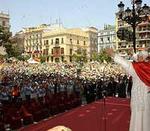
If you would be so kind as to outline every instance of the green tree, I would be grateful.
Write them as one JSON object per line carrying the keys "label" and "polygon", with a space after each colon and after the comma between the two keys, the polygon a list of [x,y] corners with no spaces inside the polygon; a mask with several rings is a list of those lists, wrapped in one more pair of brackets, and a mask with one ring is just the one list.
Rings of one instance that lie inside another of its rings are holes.
{"label": "green tree", "polygon": [[99,61],[99,54],[96,52],[95,51],[92,55],[92,60],[95,61]]}
{"label": "green tree", "polygon": [[10,42],[11,33],[8,31],[3,28],[5,27],[0,26],[0,47],[1,45],[5,46],[5,44]]}
{"label": "green tree", "polygon": [[112,61],[111,57],[106,53],[105,49],[103,50],[101,50],[99,54],[99,62],[104,62],[104,61],[108,62],[108,63]]}
{"label": "green tree", "polygon": [[7,55],[8,59],[9,57],[13,57],[17,58],[20,57],[21,53],[21,51],[16,47],[18,46],[11,44],[13,43],[5,43],[4,47],[6,48]]}
{"label": "green tree", "polygon": [[12,40],[11,37],[11,33],[7,30],[4,29],[4,27],[0,26],[0,46],[4,46],[6,49],[8,59],[10,57],[16,57],[16,58],[21,55],[21,53],[17,47],[14,43],[16,42]]}
{"label": "green tree", "polygon": [[78,63],[82,64],[86,62],[87,62],[87,57],[86,50],[82,49],[78,49],[74,55],[73,53],[73,60]]}
{"label": "green tree", "polygon": [[23,61],[27,61],[30,57],[29,55],[20,55],[16,58],[19,60]]}
{"label": "green tree", "polygon": [[42,63],[46,62],[46,60],[47,56],[40,56],[40,62]]}

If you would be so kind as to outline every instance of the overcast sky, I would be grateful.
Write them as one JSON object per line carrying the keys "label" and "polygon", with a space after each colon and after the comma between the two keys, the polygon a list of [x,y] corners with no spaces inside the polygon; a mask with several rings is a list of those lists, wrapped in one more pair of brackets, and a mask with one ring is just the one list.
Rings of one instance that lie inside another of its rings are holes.
{"label": "overcast sky", "polygon": [[[40,24],[46,24],[55,23],[57,19],[61,18],[60,19],[64,26],[69,28],[72,27],[80,27],[93,26],[99,28],[97,29],[102,29],[105,23],[106,24],[115,24],[115,13],[118,9],[117,5],[119,2],[119,0],[0,0],[0,11],[7,12],[9,12],[10,16],[11,31],[14,33],[20,31],[23,27],[36,26]],[[131,6],[131,0],[122,0],[127,6]],[[143,0],[143,3],[148,3],[146,4],[150,5],[150,0]]]}

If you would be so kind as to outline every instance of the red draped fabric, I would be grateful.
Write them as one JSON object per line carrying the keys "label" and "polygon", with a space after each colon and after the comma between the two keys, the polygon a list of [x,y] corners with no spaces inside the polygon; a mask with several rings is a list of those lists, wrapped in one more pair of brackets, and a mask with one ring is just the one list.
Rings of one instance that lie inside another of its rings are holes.
{"label": "red draped fabric", "polygon": [[132,64],[135,70],[135,71],[140,79],[141,79],[141,82],[142,80],[145,84],[146,85],[149,87],[150,87],[150,63],[148,62],[133,62]]}

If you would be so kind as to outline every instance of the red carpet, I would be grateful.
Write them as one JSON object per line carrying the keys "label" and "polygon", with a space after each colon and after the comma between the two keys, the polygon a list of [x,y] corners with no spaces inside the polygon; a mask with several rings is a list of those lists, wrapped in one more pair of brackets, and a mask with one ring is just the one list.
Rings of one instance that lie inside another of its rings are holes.
{"label": "red carpet", "polygon": [[42,121],[37,124],[34,124],[27,127],[21,128],[20,131],[45,131],[55,126],[59,125],[63,125],[68,127],[74,131],[127,131],[129,130],[130,110],[129,103],[129,99],[115,98],[106,98],[106,104],[104,107],[104,100],[97,101],[87,105],[83,106],[80,107],[56,116],[57,117],[49,118],[48,120]]}

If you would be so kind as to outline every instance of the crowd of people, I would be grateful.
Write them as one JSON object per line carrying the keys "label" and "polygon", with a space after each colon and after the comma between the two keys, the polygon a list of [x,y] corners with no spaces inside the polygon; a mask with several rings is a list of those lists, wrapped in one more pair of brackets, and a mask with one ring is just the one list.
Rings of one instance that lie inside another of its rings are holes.
{"label": "crowd of people", "polygon": [[112,65],[108,64],[100,64],[96,62],[86,63],[82,68],[80,72],[77,71],[79,65],[75,64],[54,63],[48,64],[50,63],[40,64],[30,64],[23,62],[16,62],[6,66],[1,69],[1,73],[3,77],[1,81],[0,96],[0,100],[9,100],[14,95],[12,91],[18,90],[19,97],[23,100],[44,96],[48,91],[54,94],[60,92],[66,92],[70,93],[74,92],[81,95],[82,97],[85,96],[87,102],[95,100],[98,98],[102,98],[104,91],[108,93],[104,94],[110,96],[126,97],[130,97],[130,94],[132,83],[131,77],[127,76],[124,72],[122,68],[117,65],[113,64]]}
{"label": "crowd of people", "polygon": [[[81,67],[75,63],[68,64],[62,63],[54,63],[34,64],[30,64],[26,62],[17,62],[7,63],[1,68],[0,73],[2,77],[0,85],[0,100],[1,106],[6,106],[6,114],[12,114],[12,111],[7,110],[17,107],[17,111],[13,111],[13,114],[18,111],[23,110],[25,117],[20,117],[19,122],[21,118],[26,120],[26,117],[29,119],[28,116],[33,116],[34,121],[41,120],[45,115],[45,117],[49,116],[49,112],[52,115],[62,112],[81,105],[81,104],[90,103],[96,100],[101,99],[105,96],[118,97],[127,98],[125,97],[130,97],[131,93],[132,82],[132,78],[124,73],[124,70],[119,66],[115,64],[100,64],[97,62],[93,62],[87,63]],[[11,117],[9,115],[3,115],[9,118]],[[14,126],[16,124],[12,123],[13,119],[10,123]],[[37,116],[42,116],[38,119]],[[6,123],[8,123],[9,121],[6,120]],[[34,108],[40,110],[34,110]]]}

